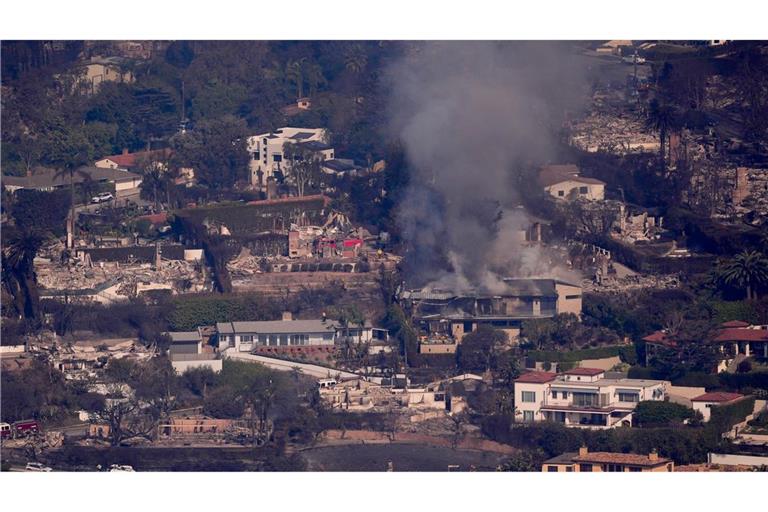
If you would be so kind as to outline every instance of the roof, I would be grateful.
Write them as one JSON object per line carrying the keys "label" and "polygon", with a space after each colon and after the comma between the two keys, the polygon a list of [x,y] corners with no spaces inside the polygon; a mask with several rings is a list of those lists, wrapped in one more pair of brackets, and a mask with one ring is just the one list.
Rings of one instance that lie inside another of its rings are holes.
{"label": "roof", "polygon": [[642,340],[651,343],[666,345],[675,345],[676,343],[675,341],[668,338],[666,333],[662,331],[657,331],[642,338]]}
{"label": "roof", "polygon": [[594,368],[574,368],[563,373],[569,375],[590,376],[594,376],[605,373],[605,370]]}
{"label": "roof", "polygon": [[748,323],[743,321],[737,320],[730,320],[732,321],[728,321],[721,324],[721,327],[726,328],[735,328],[748,327],[751,325]]}
{"label": "roof", "polygon": [[355,170],[356,166],[348,160],[338,159],[329,159],[322,162],[323,166],[338,172],[342,172]]}
{"label": "roof", "polygon": [[170,156],[170,149],[163,149],[159,150],[146,151],[130,153],[122,153],[122,154],[106,156],[99,160],[108,159],[116,163],[121,167],[127,168],[134,167],[142,158],[146,158],[154,156],[166,157]]}
{"label": "roof", "polygon": [[714,340],[718,342],[733,341],[768,341],[768,329],[740,328],[722,328]]}
{"label": "roof", "polygon": [[541,186],[546,187],[567,181],[575,181],[588,184],[600,184],[605,185],[605,182],[594,178],[580,176],[579,168],[573,164],[553,164],[542,167],[539,174],[538,181]]}
{"label": "roof", "polygon": [[229,323],[232,327],[219,331],[223,333],[259,333],[280,334],[303,333],[317,333],[334,332],[339,326],[338,322],[331,320],[312,319],[314,320],[287,320],[265,321],[238,321]]}
{"label": "roof", "polygon": [[603,463],[653,467],[666,464],[671,461],[666,458],[660,457],[656,460],[651,460],[648,455],[642,455],[627,453],[601,452],[591,452],[584,455],[578,455],[571,459],[575,462],[594,463]]}
{"label": "roof", "polygon": [[198,331],[180,331],[178,332],[170,332],[166,333],[170,336],[172,343],[184,343],[199,342],[203,339]]}
{"label": "roof", "polygon": [[[24,177],[2,175],[2,181],[3,185],[18,187],[28,189],[43,189],[67,186],[69,185],[69,177],[68,173],[62,173],[57,175],[57,170],[49,168],[37,168],[31,176],[22,176]],[[106,181],[117,182],[136,180],[141,180],[141,176],[124,170],[84,166],[77,169],[73,177],[74,183],[79,184],[89,179],[96,182]]]}
{"label": "roof", "polygon": [[312,132],[298,132],[291,136],[292,139],[307,139],[312,137],[316,134]]}
{"label": "roof", "polygon": [[557,374],[550,372],[529,372],[518,377],[515,381],[517,383],[533,383],[538,384],[547,383],[553,381],[557,376]]}
{"label": "roof", "polygon": [[331,149],[331,146],[320,141],[310,140],[311,141],[300,142],[296,145],[307,149],[311,151],[322,151]]}
{"label": "roof", "polygon": [[735,401],[740,399],[744,397],[744,395],[738,393],[720,392],[709,392],[691,399],[692,402],[704,402],[723,403]]}

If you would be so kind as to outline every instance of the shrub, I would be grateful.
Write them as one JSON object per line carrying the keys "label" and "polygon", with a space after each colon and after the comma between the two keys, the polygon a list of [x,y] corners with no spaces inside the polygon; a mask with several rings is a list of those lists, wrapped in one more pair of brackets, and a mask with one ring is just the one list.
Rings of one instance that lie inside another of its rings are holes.
{"label": "shrub", "polygon": [[634,419],[638,426],[664,426],[675,423],[681,423],[687,419],[694,419],[697,413],[692,409],[676,403],[660,401],[641,401],[637,406],[634,413]]}
{"label": "shrub", "polygon": [[728,431],[736,424],[742,421],[753,412],[754,408],[755,398],[751,396],[732,404],[713,407],[711,409],[710,425],[718,432],[722,433]]}

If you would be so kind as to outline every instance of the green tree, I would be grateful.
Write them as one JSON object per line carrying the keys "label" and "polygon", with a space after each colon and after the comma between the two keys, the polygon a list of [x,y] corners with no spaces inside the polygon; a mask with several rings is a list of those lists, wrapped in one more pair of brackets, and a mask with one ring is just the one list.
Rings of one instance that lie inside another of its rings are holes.
{"label": "green tree", "polygon": [[284,145],[284,158],[289,162],[290,178],[296,185],[298,196],[304,196],[307,186],[316,186],[319,182],[321,174],[322,156],[318,153],[305,148],[298,144],[288,143]]}
{"label": "green tree", "polygon": [[489,371],[495,367],[499,353],[502,348],[508,341],[506,333],[488,326],[480,325],[476,330],[464,336],[461,341],[458,348],[458,362],[459,368],[465,371],[476,372],[480,372]]}
{"label": "green tree", "polygon": [[748,300],[757,299],[757,294],[756,289],[760,286],[768,283],[768,261],[762,253],[755,251],[743,251],[727,262],[720,264],[716,270],[717,278],[720,283],[744,289]]}

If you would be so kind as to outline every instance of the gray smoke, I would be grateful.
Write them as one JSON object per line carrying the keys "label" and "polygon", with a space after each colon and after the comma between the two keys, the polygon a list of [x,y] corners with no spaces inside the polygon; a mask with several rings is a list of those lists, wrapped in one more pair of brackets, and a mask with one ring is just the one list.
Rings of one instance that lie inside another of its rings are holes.
{"label": "gray smoke", "polygon": [[407,55],[389,69],[390,107],[390,130],[402,141],[411,171],[411,182],[398,210],[398,219],[408,250],[406,257],[408,279],[411,284],[459,290],[482,288],[493,292],[503,286],[501,276],[551,276],[557,265],[537,249],[524,246],[520,231],[530,225],[527,213],[519,207],[519,182],[522,169],[544,163],[553,158],[555,137],[566,111],[579,106],[585,82],[582,64],[576,64],[567,44],[536,42],[497,43],[493,42],[433,42],[414,45]]}

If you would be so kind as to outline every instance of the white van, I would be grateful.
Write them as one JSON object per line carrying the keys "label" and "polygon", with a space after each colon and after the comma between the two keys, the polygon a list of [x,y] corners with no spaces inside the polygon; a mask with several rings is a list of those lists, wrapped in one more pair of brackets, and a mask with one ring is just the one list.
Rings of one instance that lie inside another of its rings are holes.
{"label": "white van", "polygon": [[334,387],[337,383],[338,382],[334,379],[320,379],[318,382],[318,387],[322,389]]}

